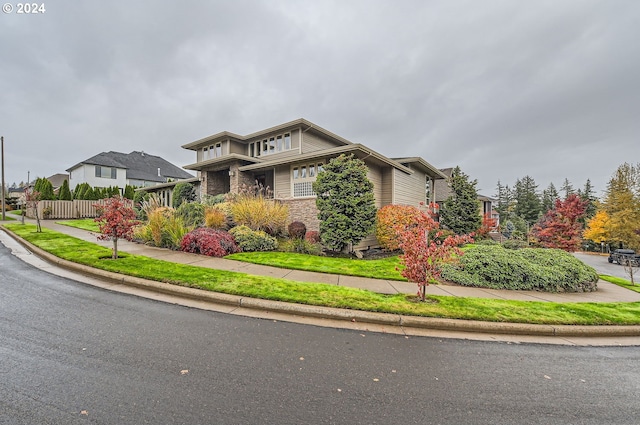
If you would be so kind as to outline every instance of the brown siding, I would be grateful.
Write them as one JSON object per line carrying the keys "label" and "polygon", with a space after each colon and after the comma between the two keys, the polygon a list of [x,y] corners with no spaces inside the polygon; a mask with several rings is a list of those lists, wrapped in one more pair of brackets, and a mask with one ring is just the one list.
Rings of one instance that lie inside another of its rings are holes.
{"label": "brown siding", "polygon": [[228,150],[229,148],[228,154],[223,145],[223,154],[225,155],[230,154],[234,154],[248,155],[248,149],[247,145],[236,141],[228,141]]}
{"label": "brown siding", "polygon": [[382,171],[380,167],[374,166],[370,164],[367,164],[368,168],[367,178],[373,183],[373,188],[376,208],[381,208],[383,204],[382,203]]}
{"label": "brown siding", "polygon": [[420,202],[425,202],[425,184],[426,178],[425,174],[419,171],[415,171],[413,174],[409,175],[399,170],[394,169],[394,189],[393,203],[396,204],[418,206]]}
{"label": "brown siding", "polygon": [[307,153],[325,149],[334,148],[340,145],[320,137],[316,135],[311,132],[307,132],[303,134],[303,138],[302,153]]}
{"label": "brown siding", "polygon": [[381,196],[381,207],[392,203],[393,199],[393,183],[394,169],[390,167],[383,167],[381,174],[382,179]]}
{"label": "brown siding", "polygon": [[292,197],[291,188],[290,166],[285,165],[276,167],[275,172],[275,191],[274,195],[276,199],[288,199]]}

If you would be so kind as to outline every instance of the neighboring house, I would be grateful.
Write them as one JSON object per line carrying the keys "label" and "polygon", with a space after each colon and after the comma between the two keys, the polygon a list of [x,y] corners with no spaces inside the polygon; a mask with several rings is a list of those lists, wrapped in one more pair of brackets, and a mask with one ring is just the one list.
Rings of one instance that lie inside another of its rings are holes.
{"label": "neighboring house", "polygon": [[58,173],[48,177],[47,178],[52,185],[55,194],[58,195],[60,187],[61,187],[64,181],[69,179],[69,175],[67,174]]}
{"label": "neighboring house", "polygon": [[[290,208],[290,219],[304,222],[309,230],[318,230],[319,224],[312,185],[318,173],[329,160],[343,154],[353,154],[364,161],[368,168],[368,177],[374,186],[375,203],[378,208],[388,204],[402,204],[418,206],[420,202],[428,203],[434,200],[434,187],[433,182],[446,177],[436,168],[420,157],[393,159],[382,155],[361,144],[353,143],[304,119],[299,119],[247,135],[240,135],[225,131],[181,146],[196,152],[196,162],[183,167],[198,172],[201,194],[215,195],[230,192],[236,194],[243,184],[250,186],[257,182],[270,189],[274,198],[288,204]],[[373,235],[362,242],[359,248],[378,245]]]}
{"label": "neighboring house", "polygon": [[129,154],[111,151],[101,153],[81,162],[66,170],[69,174],[69,184],[71,191],[78,185],[85,182],[94,187],[110,187],[117,186],[122,189],[127,185],[138,187],[148,187],[174,180],[193,178],[193,175],[174,165],[159,156],[151,155],[141,151],[134,151]]}
{"label": "neighboring house", "polygon": [[[439,169],[446,176],[446,180],[439,180],[435,182],[436,202],[441,206],[447,198],[449,198],[453,193],[450,187],[449,182],[452,174],[453,168]],[[497,201],[496,199],[478,194],[478,199],[480,203],[479,215],[483,216],[489,212],[490,217],[496,219],[496,223],[499,223],[499,214],[493,208],[493,203]]]}

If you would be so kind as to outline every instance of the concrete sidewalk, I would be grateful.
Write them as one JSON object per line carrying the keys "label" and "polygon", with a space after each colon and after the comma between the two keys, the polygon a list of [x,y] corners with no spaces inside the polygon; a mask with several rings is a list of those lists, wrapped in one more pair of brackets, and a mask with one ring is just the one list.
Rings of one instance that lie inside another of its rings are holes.
{"label": "concrete sidewalk", "polygon": [[[123,240],[118,240],[119,250],[129,253],[172,262],[214,269],[247,273],[248,274],[283,278],[297,281],[321,283],[364,289],[385,294],[405,293],[412,294],[417,293],[417,285],[406,282],[385,280],[293,270],[254,264],[153,247]],[[437,295],[531,301],[564,302],[640,302],[640,294],[602,280],[598,284],[598,291],[590,293],[550,293],[531,291],[498,290],[447,285],[428,285],[426,294]],[[91,232],[59,224],[52,220],[42,220],[41,226],[107,247],[112,247],[112,241],[101,241]],[[34,219],[25,222],[35,223]]]}

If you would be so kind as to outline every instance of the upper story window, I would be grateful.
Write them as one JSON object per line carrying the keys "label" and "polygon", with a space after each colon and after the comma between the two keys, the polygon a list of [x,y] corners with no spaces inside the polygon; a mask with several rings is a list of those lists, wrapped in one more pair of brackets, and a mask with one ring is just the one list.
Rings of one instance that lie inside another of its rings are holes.
{"label": "upper story window", "polygon": [[316,195],[312,187],[314,181],[316,180],[317,174],[323,170],[323,163],[311,163],[309,164],[305,164],[297,165],[292,167],[293,193],[293,197],[305,197],[316,196]]}
{"label": "upper story window", "polygon": [[249,156],[254,157],[264,156],[289,150],[292,148],[291,137],[291,133],[285,133],[283,134],[277,135],[253,142],[249,144]]}
{"label": "upper story window", "polygon": [[117,177],[117,169],[113,167],[107,167],[95,165],[95,177],[101,178],[116,179]]}
{"label": "upper story window", "polygon": [[433,183],[432,179],[428,176],[426,176],[425,196],[425,205],[429,205],[431,201],[432,191],[432,183]]}
{"label": "upper story window", "polygon": [[211,159],[221,157],[222,155],[222,143],[220,142],[213,145],[208,146],[203,148],[203,160]]}

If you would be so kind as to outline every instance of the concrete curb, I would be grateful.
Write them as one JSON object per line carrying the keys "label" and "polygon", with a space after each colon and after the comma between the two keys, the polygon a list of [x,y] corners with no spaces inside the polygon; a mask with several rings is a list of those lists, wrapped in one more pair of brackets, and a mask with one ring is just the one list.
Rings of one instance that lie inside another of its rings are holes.
{"label": "concrete curb", "polygon": [[6,228],[2,227],[5,232],[40,258],[60,267],[86,275],[97,277],[118,283],[166,294],[202,301],[251,309],[301,316],[366,323],[423,329],[492,334],[562,337],[617,337],[640,336],[640,325],[616,326],[548,325],[480,321],[409,316],[308,305],[252,298],[213,292],[129,276],[97,269],[62,259],[51,254],[28,242]]}

